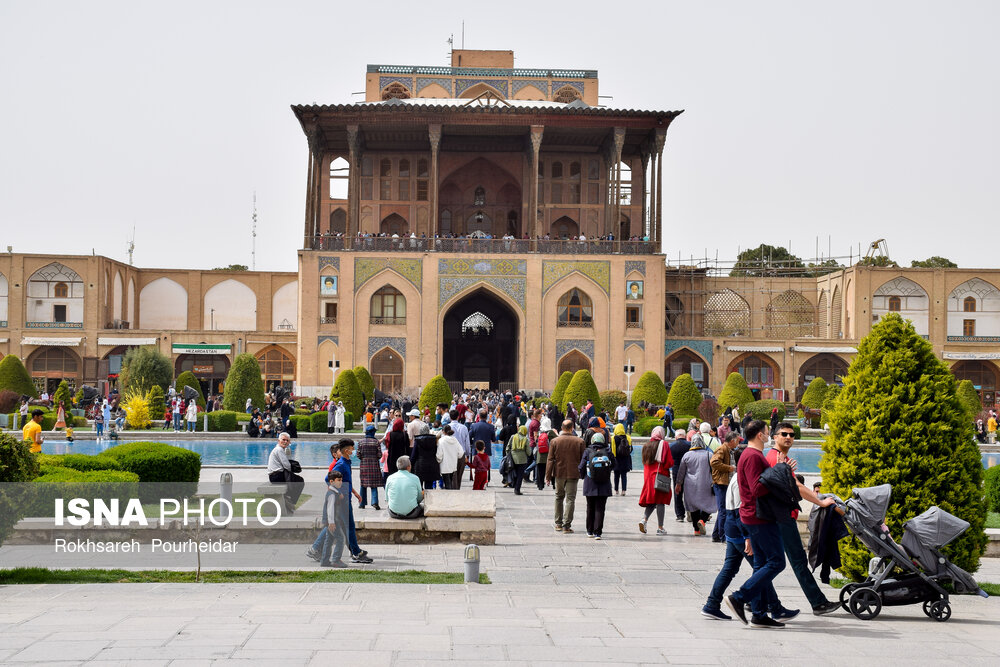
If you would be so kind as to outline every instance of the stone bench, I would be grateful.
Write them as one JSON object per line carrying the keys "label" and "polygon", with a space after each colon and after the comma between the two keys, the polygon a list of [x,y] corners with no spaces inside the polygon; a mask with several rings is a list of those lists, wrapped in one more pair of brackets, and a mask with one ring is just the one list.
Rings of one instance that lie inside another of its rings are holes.
{"label": "stone bench", "polygon": [[424,516],[416,519],[396,519],[389,516],[387,511],[374,511],[370,509],[354,512],[359,541],[373,543],[433,543],[452,542],[484,544],[495,544],[496,534],[496,505],[495,494],[493,490],[476,491],[442,490],[425,490]]}
{"label": "stone bench", "polygon": [[287,487],[286,483],[275,483],[269,482],[257,486],[256,493],[266,498],[273,499],[278,502],[279,507],[284,508],[284,497]]}

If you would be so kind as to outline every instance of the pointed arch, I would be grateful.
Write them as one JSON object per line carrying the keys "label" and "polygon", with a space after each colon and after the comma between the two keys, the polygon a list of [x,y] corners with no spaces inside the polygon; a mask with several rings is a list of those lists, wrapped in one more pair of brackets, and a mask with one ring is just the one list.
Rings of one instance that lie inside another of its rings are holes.
{"label": "pointed arch", "polygon": [[819,333],[819,337],[830,338],[829,325],[829,307],[827,294],[826,290],[821,290],[818,305]]}
{"label": "pointed arch", "polygon": [[513,99],[518,100],[527,100],[544,101],[546,98],[546,92],[540,87],[544,85],[547,90],[547,85],[541,81],[539,84],[529,83],[524,84],[520,89],[516,89]]}
{"label": "pointed arch", "polygon": [[116,271],[113,281],[113,286],[112,297],[113,301],[112,306],[113,318],[116,320],[123,320],[123,309],[124,285],[120,271]]}
{"label": "pointed arch", "polygon": [[911,321],[917,333],[926,336],[929,332],[929,299],[927,291],[919,284],[909,279],[900,276],[887,281],[875,290],[872,297],[872,310],[873,320],[877,320],[891,312],[900,314],[903,318]]}
{"label": "pointed arch", "polygon": [[712,295],[705,301],[704,329],[705,335],[726,337],[731,336],[744,336],[749,335],[751,326],[750,308],[748,302],[733,290],[727,288]]}
{"label": "pointed arch", "polygon": [[580,234],[580,228],[578,222],[568,216],[562,216],[553,222],[550,229],[550,237],[553,239],[560,239],[565,240],[577,238]]}
{"label": "pointed arch", "polygon": [[751,390],[772,389],[780,386],[780,368],[777,362],[765,353],[751,352],[740,355],[730,363],[727,373],[738,372],[743,376]]}
{"label": "pointed arch", "polygon": [[471,99],[476,98],[486,93],[488,93],[500,99],[505,99],[505,95],[501,93],[499,89],[484,82],[479,82],[459,94],[458,97],[464,99]]}
{"label": "pointed arch", "polygon": [[186,289],[178,283],[168,277],[161,277],[145,285],[141,290],[139,296],[139,327],[143,329],[162,330],[186,330],[188,326],[188,295]]}
{"label": "pointed arch", "polygon": [[404,364],[401,355],[395,350],[388,346],[380,349],[370,358],[369,367],[376,388],[385,393],[393,393],[399,390],[403,385]]}
{"label": "pointed arch", "polygon": [[701,386],[708,383],[710,375],[710,364],[702,355],[687,346],[683,346],[671,352],[664,360],[664,371],[663,378],[665,383],[670,383],[682,374],[690,374],[695,383]]}
{"label": "pointed arch", "polygon": [[0,272],[0,322],[2,322],[2,326],[7,326],[8,318],[8,295],[9,287],[7,278]]}
{"label": "pointed arch", "polygon": [[553,96],[553,101],[567,104],[575,101],[581,99],[580,92],[574,87],[569,85],[565,85],[556,90]]}
{"label": "pointed arch", "polygon": [[339,207],[332,210],[330,214],[329,231],[332,234],[345,234],[347,225],[347,214],[345,209]]}
{"label": "pointed arch", "polygon": [[557,321],[559,327],[592,327],[594,319],[594,306],[593,301],[587,292],[577,287],[573,287],[560,296],[557,303]]}
{"label": "pointed arch", "polygon": [[842,378],[848,373],[849,362],[837,354],[829,353],[819,353],[806,360],[799,369],[798,384],[796,395],[800,400],[811,381],[817,377],[822,377],[828,385],[834,384],[842,385]]}
{"label": "pointed arch", "polygon": [[794,338],[815,335],[815,308],[799,291],[787,290],[775,296],[770,302],[765,309],[766,329],[766,335],[771,338]]}
{"label": "pointed arch", "polygon": [[409,88],[398,82],[394,82],[389,84],[382,89],[381,98],[384,101],[392,99],[409,99],[411,95]]}
{"label": "pointed arch", "polygon": [[290,390],[295,379],[295,359],[291,352],[277,345],[272,344],[256,352],[255,356],[261,369],[261,373],[266,391],[272,391],[277,385]]}
{"label": "pointed arch", "polygon": [[573,348],[560,358],[557,364],[557,371],[556,375],[559,376],[563,373],[568,371],[574,373],[579,370],[586,370],[592,373],[592,362],[586,355],[577,348]]}
{"label": "pointed arch", "polygon": [[842,296],[839,285],[835,285],[831,305],[831,338],[842,338],[844,334],[842,330]]}
{"label": "pointed arch", "polygon": [[240,281],[230,278],[222,281],[209,288],[204,294],[203,328],[216,330],[257,331],[257,297],[253,289]]}
{"label": "pointed arch", "polygon": [[979,278],[972,278],[955,287],[951,292],[948,299],[948,312],[947,333],[949,340],[982,339],[987,336],[991,341],[1000,334],[1000,292],[995,285]]}
{"label": "pointed arch", "polygon": [[127,291],[127,300],[126,313],[128,322],[130,322],[130,326],[134,327],[137,323],[135,317],[135,300],[136,296],[134,279],[130,276]]}
{"label": "pointed arch", "polygon": [[293,331],[297,329],[298,306],[298,281],[294,280],[280,287],[274,291],[272,298],[272,330],[286,330]]}
{"label": "pointed arch", "polygon": [[396,213],[392,213],[384,218],[380,224],[380,233],[399,236],[409,235],[409,225],[406,219]]}

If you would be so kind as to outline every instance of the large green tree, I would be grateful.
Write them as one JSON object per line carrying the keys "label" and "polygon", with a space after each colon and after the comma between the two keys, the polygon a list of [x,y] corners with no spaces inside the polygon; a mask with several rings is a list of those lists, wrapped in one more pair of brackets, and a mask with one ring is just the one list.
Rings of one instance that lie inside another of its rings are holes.
{"label": "large green tree", "polygon": [[360,387],[355,374],[352,369],[346,369],[339,372],[335,383],[331,391],[330,400],[343,402],[344,407],[351,414],[354,419],[359,419],[363,415],[364,407],[364,403]]}
{"label": "large green tree", "polygon": [[[184,371],[177,376],[174,385],[175,390],[178,394],[182,394],[185,386],[190,386],[198,391],[198,396],[196,399],[196,403],[199,407],[204,409],[206,406],[206,401],[200,382],[193,372],[189,371]],[[243,412],[242,405],[239,411]],[[258,407],[263,407],[263,405],[258,405]]]}
{"label": "large green tree", "polygon": [[225,381],[223,396],[223,406],[225,410],[236,412],[245,412],[247,398],[251,399],[253,407],[263,408],[265,403],[264,392],[264,384],[259,363],[253,355],[248,353],[243,353],[236,356]]}
{"label": "large green tree", "polygon": [[694,382],[690,374],[684,373],[673,380],[667,400],[673,407],[675,416],[688,415],[695,416],[703,398],[701,393]]}
{"label": "large green tree", "polygon": [[19,395],[26,395],[33,398],[37,398],[38,392],[21,360],[15,355],[9,354],[0,359],[0,390],[7,389],[15,392]]}
{"label": "large green tree", "polygon": [[560,376],[551,395],[551,399],[553,404],[563,409],[563,398],[566,390],[573,378],[573,372],[569,371],[564,371]]}
{"label": "large green tree", "polygon": [[980,397],[972,382],[967,379],[958,382],[957,389],[959,395],[970,416],[974,418],[977,415],[982,411],[982,405]]}
{"label": "large green tree", "polygon": [[718,399],[720,406],[723,410],[738,406],[742,412],[747,405],[755,400],[753,395],[746,382],[745,378],[739,373],[734,371],[728,376]]}
{"label": "large green tree", "polygon": [[0,433],[0,545],[13,532],[13,528],[25,513],[25,508],[31,505],[33,487],[36,485],[26,484],[38,476],[39,472],[38,457],[30,452],[29,445],[21,440],[20,434]]}
{"label": "large green tree", "polygon": [[640,410],[640,404],[644,402],[651,405],[662,406],[667,402],[668,396],[668,392],[663,382],[658,374],[654,371],[645,371],[639,379],[632,393],[632,397],[631,401],[633,410],[638,414]]}
{"label": "large green tree", "polygon": [[[972,527],[944,550],[959,567],[974,573],[987,543],[983,529],[985,510],[982,488],[983,468],[979,450],[973,436],[973,427],[957,391],[957,382],[947,366],[936,357],[929,342],[918,335],[911,324],[893,312],[883,318],[862,341],[829,417],[831,431],[823,446],[824,454],[820,462],[824,490],[848,499],[853,488],[890,483],[894,491],[885,522],[893,535],[901,535],[903,522],[935,505],[969,522]],[[856,580],[864,576],[871,553],[854,538],[847,539],[841,546],[842,573]]]}
{"label": "large green tree", "polygon": [[431,378],[423,388],[419,397],[418,406],[421,410],[429,409],[433,411],[436,405],[440,403],[450,404],[453,397],[453,393],[446,380],[442,375],[438,375]]}
{"label": "large green tree", "polygon": [[785,247],[762,244],[756,248],[745,250],[738,255],[736,263],[730,273],[731,276],[761,277],[774,276],[802,275],[805,267],[801,259],[793,254]]}
{"label": "large green tree", "polygon": [[565,412],[567,402],[573,402],[574,406],[578,412],[585,406],[588,400],[592,401],[596,412],[601,412],[602,406],[599,391],[589,370],[582,369],[575,372],[564,394],[560,409]]}
{"label": "large green tree", "polygon": [[911,267],[916,268],[958,268],[958,265],[949,259],[939,256],[933,256],[923,260],[915,260],[911,261]]}
{"label": "large green tree", "polygon": [[159,385],[165,392],[173,380],[173,366],[171,360],[156,348],[148,346],[133,347],[128,350],[123,359],[119,378],[123,395],[127,393],[140,393],[145,395],[154,384]]}
{"label": "large green tree", "polygon": [[368,369],[360,365],[354,368],[353,371],[365,401],[372,401],[374,397],[375,386],[373,379],[368,370]]}

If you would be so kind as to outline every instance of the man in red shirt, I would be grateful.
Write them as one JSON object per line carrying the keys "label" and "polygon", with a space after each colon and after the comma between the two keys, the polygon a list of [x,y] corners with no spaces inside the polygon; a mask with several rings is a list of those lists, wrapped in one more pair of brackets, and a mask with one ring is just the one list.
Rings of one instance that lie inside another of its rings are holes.
{"label": "man in red shirt", "polygon": [[752,614],[750,626],[760,628],[783,628],[784,624],[767,616],[769,600],[765,601],[765,594],[773,589],[773,580],[786,566],[783,545],[778,527],[775,523],[762,520],[756,516],[756,500],[770,492],[760,481],[761,474],[770,466],[764,455],[764,447],[767,440],[767,426],[762,420],[752,420],[744,430],[748,446],[740,458],[737,467],[737,475],[741,502],[739,512],[740,519],[749,532],[754,562],[754,572],[741,588],[727,597],[727,604],[741,622],[747,624],[745,605],[748,601],[751,605]]}
{"label": "man in red shirt", "polygon": [[[799,512],[797,509],[792,511],[790,518],[786,520],[779,520],[777,524],[788,561],[800,585],[810,604],[815,615],[823,615],[835,611],[840,607],[839,603],[829,601],[817,585],[808,565],[808,561],[796,523]],[[794,472],[797,467],[797,462],[788,456],[791,447],[794,443],[794,427],[788,422],[781,422],[777,427],[774,438],[775,446],[768,451],[766,458],[769,465],[773,466],[780,462],[788,463]],[[834,503],[832,498],[820,499],[812,490],[799,482],[798,487],[801,497],[821,507],[829,506]]]}

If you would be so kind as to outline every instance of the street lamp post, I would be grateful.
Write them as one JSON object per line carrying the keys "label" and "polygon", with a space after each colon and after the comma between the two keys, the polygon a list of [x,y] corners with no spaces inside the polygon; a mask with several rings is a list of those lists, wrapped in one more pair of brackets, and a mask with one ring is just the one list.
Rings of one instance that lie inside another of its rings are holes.
{"label": "street lamp post", "polygon": [[626,360],[626,364],[623,369],[624,374],[626,375],[627,381],[627,388],[626,392],[628,403],[631,404],[631,395],[630,380],[632,375],[635,371],[635,367],[631,364],[630,358]]}

